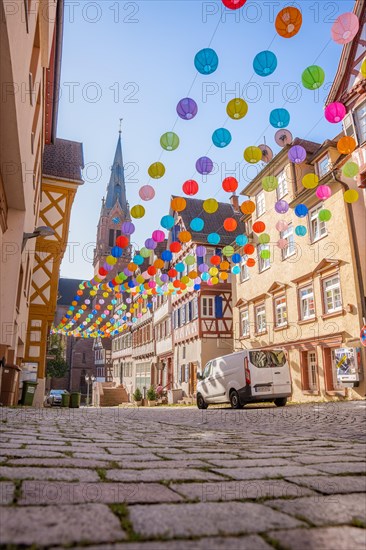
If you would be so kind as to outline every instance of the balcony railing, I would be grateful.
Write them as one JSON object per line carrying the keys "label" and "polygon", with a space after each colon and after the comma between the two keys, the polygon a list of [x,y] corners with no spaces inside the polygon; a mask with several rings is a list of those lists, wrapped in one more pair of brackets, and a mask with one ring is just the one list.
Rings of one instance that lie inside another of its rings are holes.
{"label": "balcony railing", "polygon": [[169,314],[171,314],[171,305],[170,301],[171,300],[167,301],[154,311],[154,324],[158,323],[159,321]]}
{"label": "balcony railing", "polygon": [[132,348],[132,356],[134,357],[146,355],[155,354],[155,342],[153,341]]}
{"label": "balcony railing", "polygon": [[157,355],[161,355],[166,353],[172,351],[173,349],[172,337],[170,336],[162,340],[156,341],[156,353]]}

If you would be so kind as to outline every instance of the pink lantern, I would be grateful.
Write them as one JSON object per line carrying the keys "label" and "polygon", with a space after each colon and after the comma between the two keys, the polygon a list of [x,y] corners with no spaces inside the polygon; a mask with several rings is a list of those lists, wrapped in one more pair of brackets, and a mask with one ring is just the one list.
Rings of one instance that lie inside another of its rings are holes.
{"label": "pink lantern", "polygon": [[164,241],[165,237],[165,235],[163,231],[159,230],[155,230],[152,234],[152,237],[155,242],[159,243]]}
{"label": "pink lantern", "polygon": [[148,283],[148,285],[150,288],[154,288],[156,287],[156,283],[155,282],[150,280]]}
{"label": "pink lantern", "polygon": [[331,195],[332,194],[331,189],[328,185],[320,185],[316,190],[316,194],[319,199],[324,200],[328,199]]}
{"label": "pink lantern", "polygon": [[280,232],[286,231],[288,227],[288,222],[287,222],[284,220],[279,220],[276,224],[276,229]]}
{"label": "pink lantern", "polygon": [[153,187],[149,185],[145,185],[140,188],[139,193],[140,198],[145,201],[148,201],[153,199],[155,195],[155,191]]}
{"label": "pink lantern", "polygon": [[346,114],[346,109],[344,105],[342,103],[338,102],[333,102],[335,103],[331,103],[325,108],[325,112],[324,112],[326,120],[331,123],[338,123],[342,121]]}
{"label": "pink lantern", "polygon": [[340,15],[336,20],[333,25],[331,29],[331,35],[333,40],[337,43],[342,45],[346,44],[350,42],[354,39],[358,32],[359,28],[359,21],[357,17],[353,12],[347,12]]}
{"label": "pink lantern", "polygon": [[282,249],[287,248],[285,247],[289,244],[288,243],[287,239],[279,239],[277,242],[277,244],[278,248]]}

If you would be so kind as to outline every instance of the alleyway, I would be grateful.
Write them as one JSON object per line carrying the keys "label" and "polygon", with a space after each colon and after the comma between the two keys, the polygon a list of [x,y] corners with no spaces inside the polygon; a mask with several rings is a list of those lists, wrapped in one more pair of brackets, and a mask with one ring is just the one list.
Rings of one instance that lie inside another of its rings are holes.
{"label": "alleyway", "polygon": [[364,549],[366,540],[365,519],[365,402],[337,404],[292,406],[282,409],[263,407],[235,411],[228,409],[161,408],[149,409],[124,408],[104,409],[1,409],[2,444],[0,461],[1,539],[2,545],[48,547],[74,547],[140,549],[194,549],[223,550],[318,549],[348,550]]}

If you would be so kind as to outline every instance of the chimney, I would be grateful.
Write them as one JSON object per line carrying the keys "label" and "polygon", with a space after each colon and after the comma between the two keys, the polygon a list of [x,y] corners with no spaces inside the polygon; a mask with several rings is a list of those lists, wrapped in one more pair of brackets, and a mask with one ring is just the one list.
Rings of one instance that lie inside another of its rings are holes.
{"label": "chimney", "polygon": [[239,212],[240,211],[239,206],[239,200],[238,196],[234,193],[235,194],[231,195],[230,200],[232,206],[235,212]]}

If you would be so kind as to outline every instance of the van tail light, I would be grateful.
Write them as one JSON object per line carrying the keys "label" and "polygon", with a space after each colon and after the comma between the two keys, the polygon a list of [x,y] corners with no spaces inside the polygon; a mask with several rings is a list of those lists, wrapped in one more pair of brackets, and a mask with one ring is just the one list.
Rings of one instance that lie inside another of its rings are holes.
{"label": "van tail light", "polygon": [[248,362],[248,358],[245,358],[244,361],[244,365],[245,377],[246,383],[249,387],[251,383],[251,379],[250,372]]}

